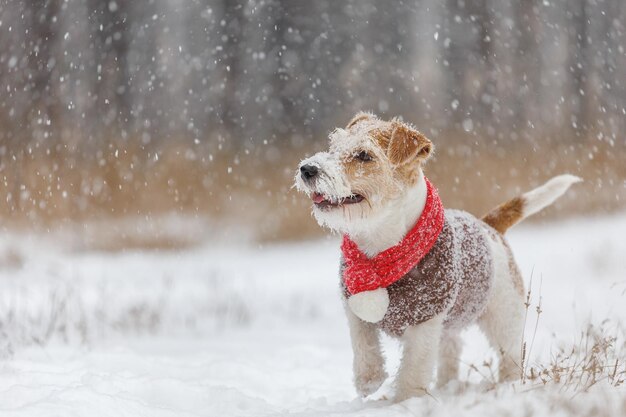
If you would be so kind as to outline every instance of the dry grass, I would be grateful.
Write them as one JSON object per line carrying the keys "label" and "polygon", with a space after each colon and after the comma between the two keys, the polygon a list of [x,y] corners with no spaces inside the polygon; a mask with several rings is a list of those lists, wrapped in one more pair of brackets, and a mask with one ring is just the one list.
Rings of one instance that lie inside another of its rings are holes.
{"label": "dry grass", "polygon": [[[147,149],[132,141],[112,144],[87,152],[65,147],[52,151],[36,148],[17,154],[15,158],[4,157],[0,166],[0,191],[7,203],[0,206],[0,221],[3,227],[53,229],[61,226],[130,218],[149,222],[168,213],[175,213],[249,231],[252,238],[262,240],[300,239],[324,234],[310,216],[309,201],[291,188],[295,168],[301,158],[323,148],[323,142],[300,148],[268,144],[253,149],[236,151],[211,144],[171,141],[157,149]],[[522,142],[503,148],[471,137],[457,135],[434,141],[438,146],[437,153],[427,168],[427,174],[438,187],[446,206],[464,209],[478,215],[518,193],[541,183],[553,175],[566,172],[584,177],[585,183],[578,185],[551,209],[539,215],[537,219],[574,214],[614,211],[626,207],[626,146],[592,139],[575,145],[551,144],[538,149]],[[139,236],[136,232],[132,237],[112,236],[118,243],[104,246],[171,247],[184,246],[197,240]]]}
{"label": "dry grass", "polygon": [[[529,345],[523,334],[522,361],[520,368],[522,385],[528,384],[532,387],[540,385],[557,385],[560,391],[570,392],[574,395],[588,391],[594,386],[602,382],[613,387],[620,387],[626,381],[626,330],[621,323],[614,323],[607,319],[596,325],[589,323],[582,329],[576,343],[570,346],[560,346],[557,351],[552,353],[549,362],[530,365],[529,360],[531,355],[542,310],[541,305],[541,295],[534,308],[536,315],[533,334]],[[525,303],[526,313],[525,320],[528,320],[528,312],[531,306],[532,276]]]}
{"label": "dry grass", "polygon": [[[527,391],[546,386],[557,388],[559,392],[568,393],[573,396],[586,392],[598,384],[616,388],[621,387],[626,381],[626,329],[622,323],[616,323],[606,319],[598,325],[590,323],[584,325],[575,343],[567,345],[563,344],[550,354],[550,360],[531,363],[534,343],[542,312],[541,287],[539,291],[539,297],[533,306],[532,299],[532,274],[525,301],[525,325],[530,318],[529,313],[534,310],[535,315],[531,335],[522,332],[521,362],[519,368],[521,391]],[[494,390],[498,386],[497,371],[492,360],[486,360],[480,365],[468,364],[470,373],[476,373],[487,385],[489,390]]]}
{"label": "dry grass", "polygon": [[525,375],[525,380],[532,384],[557,384],[561,390],[575,393],[586,392],[595,385],[602,382],[614,387],[619,387],[623,385],[626,379],[626,345],[624,328],[607,320],[596,326],[590,324],[581,332],[578,342],[569,348],[560,348],[553,356],[549,363],[532,366]]}

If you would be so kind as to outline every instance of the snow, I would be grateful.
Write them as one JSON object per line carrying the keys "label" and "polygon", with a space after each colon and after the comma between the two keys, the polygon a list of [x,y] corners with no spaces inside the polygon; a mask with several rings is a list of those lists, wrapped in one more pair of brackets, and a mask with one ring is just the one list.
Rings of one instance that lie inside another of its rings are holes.
{"label": "snow", "polygon": [[[463,334],[467,345],[462,358],[462,382],[431,391],[432,396],[392,405],[382,397],[392,392],[391,377],[371,399],[358,399],[352,386],[350,341],[339,297],[338,278],[339,241],[336,237],[314,242],[262,246],[251,244],[240,246],[211,244],[177,252],[138,251],[122,253],[79,252],[67,249],[54,237],[4,236],[0,246],[0,416],[88,416],[238,416],[281,415],[325,416],[486,415],[623,415],[626,411],[625,388],[598,384],[587,393],[575,393],[554,385],[492,385],[469,368],[495,356],[475,327]],[[558,346],[568,346],[589,321],[596,323],[608,318],[614,323],[626,323],[626,239],[626,213],[598,218],[577,218],[550,224],[524,224],[509,232],[509,239],[528,284],[532,273],[532,303],[526,332],[532,334],[535,320],[534,306],[541,295],[542,310],[530,362],[546,361]],[[389,372],[392,376],[400,356],[394,340],[384,339]]]}

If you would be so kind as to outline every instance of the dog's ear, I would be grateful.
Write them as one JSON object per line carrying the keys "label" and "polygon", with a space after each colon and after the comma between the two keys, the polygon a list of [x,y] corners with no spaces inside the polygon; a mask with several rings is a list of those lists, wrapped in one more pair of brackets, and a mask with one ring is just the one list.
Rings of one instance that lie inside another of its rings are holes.
{"label": "dog's ear", "polygon": [[371,113],[360,111],[352,118],[348,124],[347,123],[346,129],[348,129],[352,127],[358,123],[364,120],[374,119],[376,116]]}
{"label": "dog's ear", "polygon": [[426,161],[431,155],[433,148],[432,142],[419,132],[403,123],[399,122],[395,122],[392,132],[387,152],[388,157],[392,164],[399,165],[407,163],[412,161],[416,158],[421,161]]}

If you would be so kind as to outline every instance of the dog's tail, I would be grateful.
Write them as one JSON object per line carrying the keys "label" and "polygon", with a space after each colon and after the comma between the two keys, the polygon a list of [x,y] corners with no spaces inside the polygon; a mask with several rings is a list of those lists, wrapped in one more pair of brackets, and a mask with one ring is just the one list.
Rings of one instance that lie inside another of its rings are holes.
{"label": "dog's tail", "polygon": [[567,174],[554,177],[543,185],[510,200],[493,209],[481,219],[488,224],[501,233],[505,233],[507,229],[518,223],[527,217],[538,212],[549,205],[566,192],[569,187],[573,184],[582,181],[580,178],[572,175]]}

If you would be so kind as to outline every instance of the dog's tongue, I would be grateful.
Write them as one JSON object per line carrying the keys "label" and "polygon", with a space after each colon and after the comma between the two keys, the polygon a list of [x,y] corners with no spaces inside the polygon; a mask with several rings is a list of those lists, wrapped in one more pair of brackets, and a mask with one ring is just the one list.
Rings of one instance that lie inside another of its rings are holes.
{"label": "dog's tongue", "polygon": [[314,193],[312,197],[312,199],[315,204],[318,204],[324,201],[325,199],[323,195],[319,193]]}

